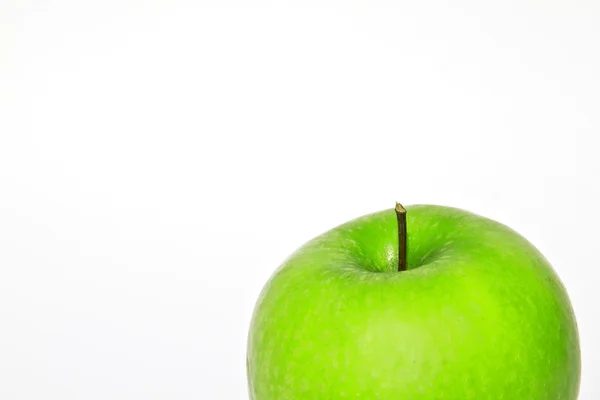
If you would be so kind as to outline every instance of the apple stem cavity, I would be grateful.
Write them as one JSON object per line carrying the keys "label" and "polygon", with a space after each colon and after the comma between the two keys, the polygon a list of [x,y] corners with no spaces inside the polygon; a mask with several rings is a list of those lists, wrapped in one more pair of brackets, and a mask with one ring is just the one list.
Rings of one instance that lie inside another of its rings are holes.
{"label": "apple stem cavity", "polygon": [[406,271],[407,267],[407,233],[406,210],[400,203],[396,202],[395,210],[397,218],[398,226],[398,272]]}

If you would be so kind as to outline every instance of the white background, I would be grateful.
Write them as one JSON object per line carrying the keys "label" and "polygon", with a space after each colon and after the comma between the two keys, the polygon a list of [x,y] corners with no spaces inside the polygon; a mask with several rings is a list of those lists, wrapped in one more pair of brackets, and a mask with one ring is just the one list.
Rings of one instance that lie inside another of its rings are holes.
{"label": "white background", "polygon": [[525,235],[550,259],[567,287],[579,320],[583,354],[582,400],[600,398],[598,227],[600,223],[600,159],[600,3],[596,1],[307,1],[66,1],[5,0],[0,3],[0,399],[245,399],[245,339],[254,302],[268,276],[291,251],[318,233],[360,215],[402,203],[434,203],[461,207],[502,221]]}

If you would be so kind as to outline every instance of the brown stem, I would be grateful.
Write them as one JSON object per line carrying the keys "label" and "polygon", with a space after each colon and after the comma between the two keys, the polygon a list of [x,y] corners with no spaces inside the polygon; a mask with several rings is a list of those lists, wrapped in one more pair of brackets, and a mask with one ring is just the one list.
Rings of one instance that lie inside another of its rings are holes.
{"label": "brown stem", "polygon": [[398,271],[405,271],[407,268],[407,246],[406,248],[407,237],[406,209],[399,203],[396,203],[395,211],[396,213],[398,225]]}

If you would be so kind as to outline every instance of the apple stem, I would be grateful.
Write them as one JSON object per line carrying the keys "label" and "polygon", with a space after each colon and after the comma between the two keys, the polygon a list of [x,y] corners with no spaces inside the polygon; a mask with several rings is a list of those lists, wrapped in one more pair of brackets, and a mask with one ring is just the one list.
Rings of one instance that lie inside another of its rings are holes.
{"label": "apple stem", "polygon": [[396,203],[395,211],[396,213],[398,225],[398,271],[406,271],[407,267],[407,248],[406,244],[407,240],[407,231],[406,214],[406,210],[400,203]]}

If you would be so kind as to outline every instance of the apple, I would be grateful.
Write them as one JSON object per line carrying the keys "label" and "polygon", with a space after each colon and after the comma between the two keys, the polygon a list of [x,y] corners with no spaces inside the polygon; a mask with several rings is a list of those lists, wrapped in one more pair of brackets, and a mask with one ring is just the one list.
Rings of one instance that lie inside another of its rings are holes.
{"label": "apple", "polygon": [[255,400],[327,400],[350,399],[379,400],[576,400],[579,391],[580,363],[579,340],[575,317],[565,289],[549,263],[531,243],[505,225],[460,209],[429,205],[414,205],[405,209],[400,206],[358,218],[335,228],[306,243],[281,265],[266,284],[256,304],[248,336],[247,367],[250,399]]}

